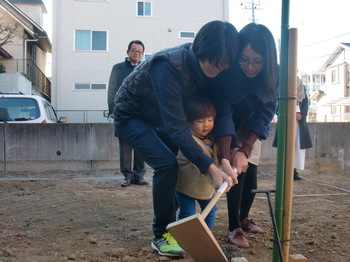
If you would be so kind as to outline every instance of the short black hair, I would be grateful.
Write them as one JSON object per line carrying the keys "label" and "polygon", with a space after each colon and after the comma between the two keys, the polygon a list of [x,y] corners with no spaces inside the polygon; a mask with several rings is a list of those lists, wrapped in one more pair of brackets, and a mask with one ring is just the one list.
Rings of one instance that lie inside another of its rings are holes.
{"label": "short black hair", "polygon": [[187,122],[191,123],[192,122],[198,119],[206,118],[207,117],[211,117],[215,118],[216,116],[216,111],[214,106],[209,98],[203,95],[197,94],[199,93],[195,93],[185,98],[183,102],[184,111],[187,118]]}
{"label": "short black hair", "polygon": [[203,61],[207,61],[218,66],[220,65],[223,59],[227,59],[227,62],[231,65],[236,61],[238,52],[238,33],[236,29],[232,24],[228,22],[215,20],[208,23],[203,26],[198,32],[194,40],[193,45],[193,51],[197,56],[199,60]]}
{"label": "short black hair", "polygon": [[145,50],[145,48],[143,43],[139,40],[133,40],[129,43],[128,48],[127,52],[128,51],[132,50],[131,49],[131,47],[133,44],[137,44],[142,46],[143,48],[143,53]]}

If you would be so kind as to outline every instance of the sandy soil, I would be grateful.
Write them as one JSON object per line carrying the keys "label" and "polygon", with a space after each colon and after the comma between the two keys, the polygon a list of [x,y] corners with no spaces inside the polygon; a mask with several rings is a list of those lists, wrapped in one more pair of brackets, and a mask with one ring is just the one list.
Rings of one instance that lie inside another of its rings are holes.
{"label": "sandy soil", "polygon": [[[106,171],[96,172],[65,172],[29,173],[0,173],[0,262],[33,262],[68,261],[66,260],[95,262],[112,261],[158,261],[167,259],[153,252],[150,243],[152,239],[151,225],[153,213],[152,209],[151,186],[140,186],[134,185],[122,189],[120,185],[123,178],[119,172]],[[290,254],[302,254],[311,262],[341,262],[350,261],[350,237],[349,233],[350,223],[350,178],[339,174],[321,173],[314,170],[305,170],[300,172],[305,179],[294,183],[294,192],[290,247]],[[213,233],[228,258],[244,256],[249,262],[265,262],[272,261],[272,242],[273,228],[265,194],[259,194],[254,203],[251,216],[266,232],[262,234],[246,234],[251,247],[247,249],[240,249],[226,243],[227,215],[225,199],[220,199],[216,222]],[[275,167],[261,165],[259,173],[259,188],[270,189],[275,187]],[[190,262],[192,258],[188,256],[177,261]],[[151,170],[147,175],[147,179],[151,181]]]}

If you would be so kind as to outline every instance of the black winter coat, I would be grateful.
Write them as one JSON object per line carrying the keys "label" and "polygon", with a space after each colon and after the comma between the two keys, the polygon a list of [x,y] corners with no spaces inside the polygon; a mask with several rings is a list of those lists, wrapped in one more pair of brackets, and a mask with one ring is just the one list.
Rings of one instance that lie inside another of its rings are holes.
{"label": "black winter coat", "polygon": [[[298,121],[300,136],[300,149],[305,149],[312,148],[312,142],[308,126],[306,121],[307,117],[308,109],[308,99],[306,95],[305,97],[299,105],[302,117],[302,119]],[[273,147],[277,147],[277,137],[278,131],[276,127],[276,130],[275,135],[273,143]]]}

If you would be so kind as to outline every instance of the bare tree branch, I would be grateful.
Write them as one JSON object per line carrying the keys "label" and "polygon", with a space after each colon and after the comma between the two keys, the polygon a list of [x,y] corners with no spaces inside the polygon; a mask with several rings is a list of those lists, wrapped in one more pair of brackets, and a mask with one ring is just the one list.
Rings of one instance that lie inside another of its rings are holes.
{"label": "bare tree branch", "polygon": [[7,21],[5,17],[0,17],[0,47],[1,47],[6,44],[13,43],[13,40],[18,34],[17,30],[19,27],[18,23],[12,24]]}

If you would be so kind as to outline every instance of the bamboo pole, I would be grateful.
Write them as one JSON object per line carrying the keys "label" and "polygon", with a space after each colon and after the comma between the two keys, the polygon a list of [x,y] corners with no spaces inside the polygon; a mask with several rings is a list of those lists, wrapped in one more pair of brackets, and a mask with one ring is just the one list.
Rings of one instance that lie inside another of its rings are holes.
{"label": "bamboo pole", "polygon": [[289,254],[291,221],[292,205],[293,183],[294,158],[295,146],[296,122],[296,108],[297,86],[297,35],[298,31],[295,27],[289,30],[288,76],[287,103],[287,130],[286,137],[287,135],[286,144],[286,163],[284,191],[284,203],[283,207],[284,213],[283,219],[282,240],[282,250],[284,261],[288,262]]}
{"label": "bamboo pole", "polygon": [[[275,215],[279,238],[282,239],[283,214],[284,182],[285,162],[286,158],[285,153],[287,120],[286,122],[287,106],[286,99],[287,95],[288,71],[288,53],[289,35],[288,31],[289,25],[289,0],[282,0],[282,8],[281,31],[281,39],[280,62],[280,76],[279,83],[280,83],[278,112],[279,111],[278,117],[277,152],[276,177],[276,182]],[[273,246],[272,261],[276,262],[280,261],[279,254],[279,245],[275,242]]]}

